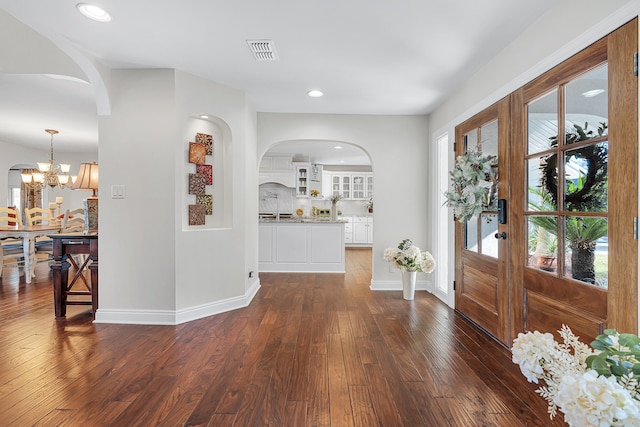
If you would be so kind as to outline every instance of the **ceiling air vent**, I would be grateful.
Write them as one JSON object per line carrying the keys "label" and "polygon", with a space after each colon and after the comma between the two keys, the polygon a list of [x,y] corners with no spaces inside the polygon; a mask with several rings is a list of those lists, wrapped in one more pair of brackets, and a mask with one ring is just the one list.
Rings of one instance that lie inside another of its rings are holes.
{"label": "ceiling air vent", "polygon": [[272,40],[246,40],[254,56],[257,61],[275,61],[279,59],[277,54],[275,48],[274,44]]}

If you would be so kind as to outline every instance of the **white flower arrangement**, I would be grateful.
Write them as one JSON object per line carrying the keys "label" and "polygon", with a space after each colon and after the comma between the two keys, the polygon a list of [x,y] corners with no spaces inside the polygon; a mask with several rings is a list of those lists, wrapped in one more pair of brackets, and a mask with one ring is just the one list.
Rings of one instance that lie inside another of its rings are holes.
{"label": "white flower arrangement", "polygon": [[398,268],[405,271],[418,271],[427,273],[431,273],[435,267],[435,260],[431,254],[427,251],[423,252],[408,239],[404,239],[398,246],[397,248],[386,248],[384,254],[384,259]]}
{"label": "white flower arrangement", "polygon": [[563,340],[562,344],[555,341],[552,334],[548,333],[543,334],[537,331],[518,334],[511,349],[513,362],[519,365],[521,371],[528,381],[537,384],[540,379],[546,384],[535,391],[548,401],[548,411],[552,419],[559,410],[565,414],[564,420],[571,426],[581,427],[626,426],[640,426],[640,387],[636,378],[640,371],[640,338],[632,334],[620,334],[614,330],[606,330],[591,343],[591,348],[579,341],[568,326],[564,325],[559,333]]}
{"label": "white flower arrangement", "polygon": [[462,156],[458,156],[454,168],[450,173],[451,179],[452,189],[445,193],[447,200],[446,205],[454,209],[454,214],[458,221],[462,223],[467,221],[472,217],[480,214],[489,204],[489,193],[495,180],[491,167],[497,161],[497,157],[492,155],[485,155],[480,151],[469,151]]}

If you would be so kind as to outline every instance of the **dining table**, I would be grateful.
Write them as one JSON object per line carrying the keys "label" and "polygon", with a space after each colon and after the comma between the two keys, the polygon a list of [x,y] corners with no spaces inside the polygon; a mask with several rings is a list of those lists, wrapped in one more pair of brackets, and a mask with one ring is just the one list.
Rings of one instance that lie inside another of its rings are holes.
{"label": "dining table", "polygon": [[[38,224],[40,225],[8,226],[0,226],[0,239],[11,238],[21,239],[23,248],[25,279],[28,285],[31,281],[35,276],[35,269],[37,262],[35,247],[35,242],[38,237],[59,233],[61,228],[59,224]],[[2,262],[2,251],[0,247],[0,263]],[[0,268],[3,266],[0,264]]]}

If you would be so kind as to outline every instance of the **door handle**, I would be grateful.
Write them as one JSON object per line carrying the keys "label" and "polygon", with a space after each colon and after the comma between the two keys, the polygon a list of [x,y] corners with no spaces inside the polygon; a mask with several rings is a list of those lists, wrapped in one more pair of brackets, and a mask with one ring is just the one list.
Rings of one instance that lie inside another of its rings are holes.
{"label": "door handle", "polygon": [[497,239],[505,239],[506,241],[507,237],[506,232],[500,232],[502,233],[497,233],[493,236]]}
{"label": "door handle", "polygon": [[498,202],[498,222],[501,224],[506,224],[507,222],[507,208],[506,199],[499,199]]}

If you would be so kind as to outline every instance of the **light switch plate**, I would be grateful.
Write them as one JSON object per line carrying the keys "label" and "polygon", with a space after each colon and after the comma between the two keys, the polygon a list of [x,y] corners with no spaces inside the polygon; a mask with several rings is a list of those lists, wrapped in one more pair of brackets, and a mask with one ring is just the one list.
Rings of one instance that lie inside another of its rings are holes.
{"label": "light switch plate", "polygon": [[112,185],[111,188],[111,195],[112,199],[124,199],[125,197],[126,190],[125,185]]}

